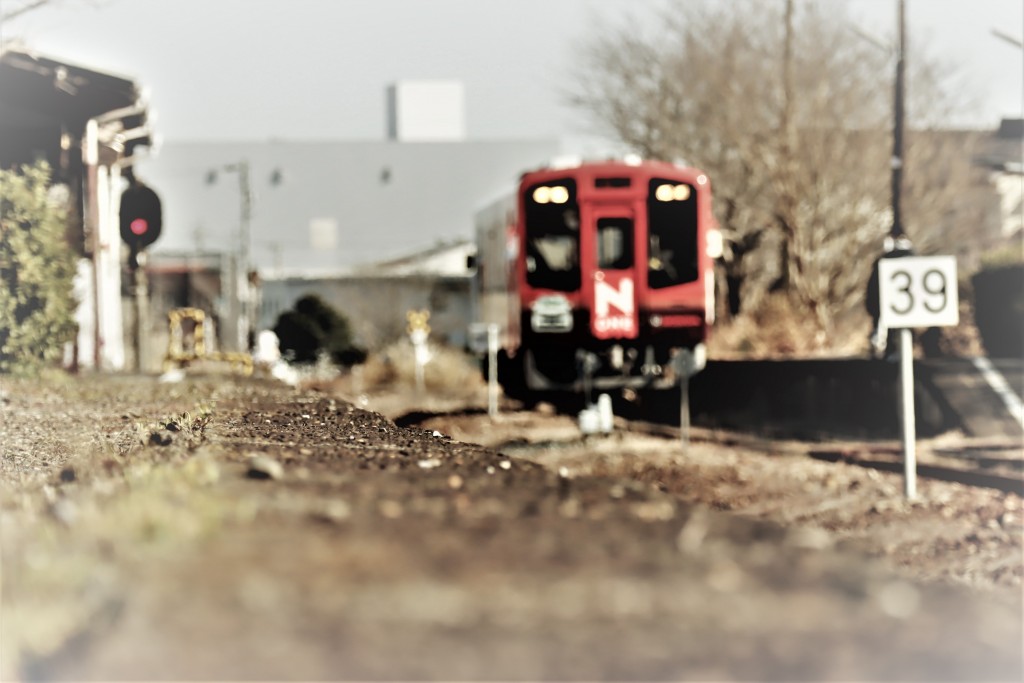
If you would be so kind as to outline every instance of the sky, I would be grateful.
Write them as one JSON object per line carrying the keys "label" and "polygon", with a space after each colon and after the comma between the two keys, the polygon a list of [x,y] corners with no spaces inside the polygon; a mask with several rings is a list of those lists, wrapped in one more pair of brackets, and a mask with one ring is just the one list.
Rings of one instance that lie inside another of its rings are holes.
{"label": "sky", "polygon": [[[648,29],[657,26],[662,12],[684,0],[250,0],[54,0],[1,24],[0,39],[15,39],[46,56],[136,79],[146,88],[158,136],[166,142],[214,140],[381,140],[386,136],[385,93],[387,85],[398,80],[456,79],[465,86],[467,135],[473,139],[555,138],[585,146],[596,131],[590,121],[567,103],[566,94],[588,36],[628,20]],[[908,41],[958,66],[961,86],[977,104],[950,125],[992,129],[1004,118],[1024,116],[1024,50],[994,36],[993,28],[1019,39],[1024,35],[1024,0],[907,0]],[[897,0],[839,0],[860,31],[890,43],[895,30]],[[0,0],[1,17],[35,0]]]}

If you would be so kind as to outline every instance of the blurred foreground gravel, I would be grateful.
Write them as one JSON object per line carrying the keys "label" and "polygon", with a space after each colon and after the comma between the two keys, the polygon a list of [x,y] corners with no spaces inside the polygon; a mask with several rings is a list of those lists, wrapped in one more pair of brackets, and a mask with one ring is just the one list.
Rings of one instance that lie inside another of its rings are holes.
{"label": "blurred foreground gravel", "polygon": [[[809,516],[735,515],[713,499],[722,482],[701,479],[717,461],[737,463],[745,456],[730,447],[702,444],[685,455],[669,442],[653,453],[627,441],[578,442],[571,448],[500,452],[450,437],[470,421],[405,428],[345,400],[344,387],[297,390],[267,380],[208,376],[168,385],[143,377],[89,377],[3,383],[3,455],[0,467],[2,566],[1,677],[5,680],[561,680],[1021,680],[1022,617],[1019,584],[1020,547],[1014,496],[924,487],[925,502],[915,508],[879,505],[862,518],[917,538],[917,548],[939,547],[931,562],[962,561],[959,551],[929,541],[945,508],[1000,506],[1008,525],[979,529],[978,552],[1005,563],[1009,578],[977,587],[899,571],[831,527]],[[476,414],[484,430],[528,433],[532,425],[507,416],[489,426]],[[741,477],[730,485],[754,498],[759,482]],[[806,495],[817,495],[826,484],[805,476]],[[843,491],[875,486],[865,483],[839,479]],[[986,551],[987,531],[1002,544]],[[631,467],[616,465],[628,450]]]}

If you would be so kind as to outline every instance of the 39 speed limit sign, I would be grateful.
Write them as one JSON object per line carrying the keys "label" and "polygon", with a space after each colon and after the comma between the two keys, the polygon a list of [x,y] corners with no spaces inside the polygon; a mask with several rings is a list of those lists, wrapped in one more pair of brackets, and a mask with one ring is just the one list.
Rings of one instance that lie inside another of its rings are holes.
{"label": "39 speed limit sign", "polygon": [[880,325],[890,329],[905,328],[955,326],[959,321],[959,313],[955,256],[932,256],[928,257],[906,257],[881,259],[878,264],[880,299]]}

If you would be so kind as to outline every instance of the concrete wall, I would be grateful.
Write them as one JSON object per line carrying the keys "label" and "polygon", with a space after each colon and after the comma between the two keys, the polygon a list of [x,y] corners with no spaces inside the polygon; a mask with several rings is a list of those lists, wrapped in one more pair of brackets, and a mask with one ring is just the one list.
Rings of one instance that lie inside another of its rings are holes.
{"label": "concrete wall", "polygon": [[326,279],[298,278],[264,281],[263,286],[263,302],[259,325],[260,329],[272,329],[279,315],[293,306],[296,301],[308,294],[315,294],[348,318],[358,343],[372,349],[394,341],[406,335],[406,311],[425,309],[430,311],[431,340],[464,347],[470,318],[470,277],[414,275],[392,277],[352,276]]}
{"label": "concrete wall", "polygon": [[[880,360],[846,359],[838,360],[748,361],[713,361],[691,380],[690,389],[693,423],[704,427],[719,427],[772,436],[812,439],[846,438],[863,439],[899,439],[901,432],[898,364]],[[955,429],[973,437],[1021,437],[1021,430],[994,393],[980,378],[969,360],[946,359],[914,361],[916,429],[919,438],[929,438]],[[678,410],[678,401],[661,409],[667,411]]]}

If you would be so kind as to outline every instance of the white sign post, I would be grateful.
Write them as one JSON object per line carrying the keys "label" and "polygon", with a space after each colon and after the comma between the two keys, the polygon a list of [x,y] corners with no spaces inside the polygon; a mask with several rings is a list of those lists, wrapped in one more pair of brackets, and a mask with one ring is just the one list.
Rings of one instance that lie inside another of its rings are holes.
{"label": "white sign post", "polygon": [[420,394],[424,393],[425,387],[424,368],[432,356],[427,346],[427,341],[430,331],[428,322],[430,315],[429,311],[424,309],[419,311],[413,310],[408,311],[406,316],[408,321],[407,330],[414,349],[416,392]]}
{"label": "white sign post", "polygon": [[878,264],[880,299],[880,311],[879,326],[888,329],[900,329],[900,359],[902,424],[905,482],[905,494],[908,499],[916,499],[916,431],[914,405],[913,352],[911,328],[926,327],[955,326],[959,321],[958,295],[955,256],[934,256],[930,257],[905,257],[881,259]]}
{"label": "white sign post", "polygon": [[499,325],[490,323],[487,327],[488,377],[488,414],[492,419],[496,417],[498,413],[498,380],[497,359],[499,347]]}

